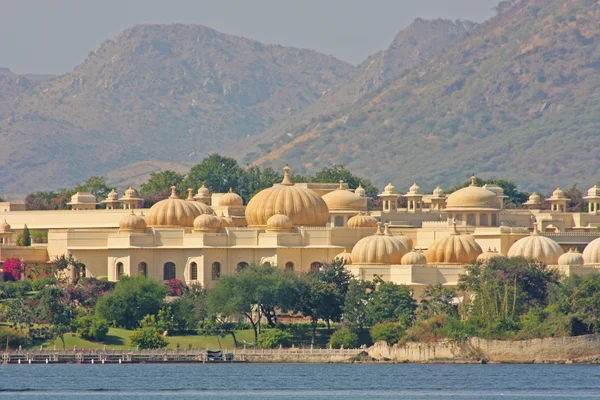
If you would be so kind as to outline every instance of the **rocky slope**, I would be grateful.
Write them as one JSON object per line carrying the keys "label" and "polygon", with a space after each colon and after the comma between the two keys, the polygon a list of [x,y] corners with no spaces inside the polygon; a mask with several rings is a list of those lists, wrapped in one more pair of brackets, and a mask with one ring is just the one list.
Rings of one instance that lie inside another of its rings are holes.
{"label": "rocky slope", "polygon": [[273,164],[282,159],[308,170],[332,163],[343,163],[356,172],[370,177],[379,185],[392,180],[399,187],[408,186],[415,180],[424,188],[431,189],[438,184],[448,185],[464,180],[474,172],[483,178],[500,177],[515,179],[524,189],[548,191],[557,185],[593,185],[597,180],[600,116],[600,3],[596,0],[523,0],[515,6],[445,46],[431,58],[418,63],[404,73],[391,78],[384,86],[362,98],[338,115],[305,119],[287,139],[273,139],[264,146],[266,153],[255,158],[259,164]]}
{"label": "rocky slope", "polygon": [[256,134],[275,122],[299,112],[319,99],[323,93],[340,83],[355,69],[349,64],[314,51],[264,44],[251,40],[221,33],[201,25],[141,25],[127,30],[113,40],[106,41],[72,72],[50,81],[28,86],[31,80],[0,76],[0,89],[0,167],[4,172],[0,178],[0,192],[52,188],[77,182],[93,174],[103,174],[131,163],[147,160],[162,160],[176,162],[197,161],[210,152],[218,151],[226,153],[236,141]]}

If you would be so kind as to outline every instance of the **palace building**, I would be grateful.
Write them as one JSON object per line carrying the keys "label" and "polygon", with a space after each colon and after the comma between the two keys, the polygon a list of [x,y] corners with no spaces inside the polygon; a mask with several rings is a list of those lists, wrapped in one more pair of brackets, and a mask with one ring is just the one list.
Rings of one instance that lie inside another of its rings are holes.
{"label": "palace building", "polygon": [[[502,189],[494,185],[476,186],[474,176],[470,185],[447,195],[438,185],[432,194],[424,194],[415,182],[403,195],[390,183],[380,195],[383,210],[370,212],[363,187],[350,188],[343,182],[327,184],[294,184],[287,165],[282,182],[258,193],[246,205],[237,193],[211,193],[204,185],[195,193],[190,188],[186,195],[178,194],[173,186],[171,196],[146,209],[140,208],[142,200],[135,189],[128,188],[122,197],[113,190],[102,203],[106,206],[99,210],[96,198],[89,193],[77,193],[71,198],[70,210],[48,211],[27,211],[21,203],[0,203],[0,263],[11,257],[22,258],[27,264],[46,263],[58,256],[69,253],[86,265],[86,276],[103,277],[116,281],[123,275],[146,275],[162,281],[178,278],[186,282],[209,286],[221,276],[235,273],[252,264],[268,264],[298,272],[314,270],[338,257],[357,278],[370,280],[376,277],[411,286],[418,297],[425,286],[438,283],[453,287],[467,264],[478,261],[484,263],[496,257],[522,256],[534,259],[559,269],[566,274],[580,274],[600,271],[600,189],[595,186],[588,191],[588,212],[566,212],[567,196],[558,188],[549,199],[551,210],[542,210],[540,196],[534,193],[525,204],[526,209],[505,209]],[[25,226],[47,238],[29,247],[16,246],[14,242]]]}

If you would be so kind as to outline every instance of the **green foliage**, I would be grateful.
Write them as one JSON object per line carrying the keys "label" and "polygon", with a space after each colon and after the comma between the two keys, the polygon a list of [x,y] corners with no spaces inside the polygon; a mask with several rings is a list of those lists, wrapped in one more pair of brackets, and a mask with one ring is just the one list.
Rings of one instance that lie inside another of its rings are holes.
{"label": "green foliage", "polygon": [[107,320],[94,314],[89,314],[84,316],[81,316],[75,319],[74,324],[76,328],[76,332],[83,338],[87,340],[91,340],[100,342],[104,340],[108,332],[109,328]]}
{"label": "green foliage", "polygon": [[133,329],[137,327],[144,316],[149,315],[156,315],[161,307],[167,291],[165,286],[154,280],[143,276],[131,277],[124,276],[116,285],[113,291],[102,297],[98,300],[96,307],[96,313],[107,320],[115,326],[129,329]]}
{"label": "green foliage", "polygon": [[240,193],[242,178],[245,172],[243,168],[240,167],[235,159],[219,155],[215,153],[210,155],[200,163],[191,168],[185,180],[186,187],[199,187],[203,184],[207,186],[211,191],[226,193],[231,188],[242,196],[244,193]]}
{"label": "green foliage", "polygon": [[374,285],[369,282],[354,279],[350,281],[342,310],[343,314],[343,320],[346,326],[347,326],[354,330],[361,330],[367,323],[367,307],[366,305],[370,297],[370,293],[374,290]]}
{"label": "green foliage", "polygon": [[176,186],[180,191],[185,189],[183,183],[185,176],[174,171],[170,170],[166,170],[158,172],[152,172],[148,181],[140,185],[140,194],[143,196],[151,196],[158,195],[166,191],[170,191],[170,186]]}
{"label": "green foliage", "polygon": [[32,290],[37,291],[39,291],[50,285],[54,285],[57,283],[56,279],[52,278],[38,278],[34,279],[31,286],[32,286]]}
{"label": "green foliage", "polygon": [[281,346],[284,347],[290,347],[292,344],[292,335],[288,332],[277,329],[270,329],[262,332],[259,334],[257,345],[262,348],[276,348]]}
{"label": "green foliage", "polygon": [[22,237],[21,246],[23,246],[27,247],[31,246],[31,235],[29,230],[26,224],[25,223]]}
{"label": "green foliage", "polygon": [[440,284],[428,286],[421,297],[421,301],[417,311],[417,315],[419,319],[428,319],[436,315],[445,314],[451,316],[457,315],[457,307],[451,303],[456,294],[454,289],[444,287]]}
{"label": "green foliage", "polygon": [[414,317],[414,313],[417,307],[416,302],[412,295],[412,291],[409,287],[378,279],[376,282],[376,290],[371,293],[366,306],[366,320],[369,325],[373,325],[380,322],[392,321],[399,322],[405,327],[410,326]]}
{"label": "green foliage", "polygon": [[371,338],[373,342],[382,341],[386,341],[389,345],[393,345],[399,342],[402,337],[407,333],[398,322],[383,322],[374,325],[370,330]]}
{"label": "green foliage", "polygon": [[47,323],[51,326],[52,334],[54,338],[61,338],[64,348],[64,334],[71,331],[71,326],[76,315],[76,311],[73,305],[66,301],[64,291],[61,287],[49,286],[39,292],[39,316],[41,320]]}
{"label": "green foliage", "polygon": [[570,314],[565,314],[560,311],[558,304],[552,304],[543,309],[531,309],[520,317],[520,329],[515,338],[518,339],[544,338],[551,337],[563,337],[572,336],[583,333],[584,328],[574,315]]}
{"label": "green foliage", "polygon": [[138,347],[141,349],[153,349],[164,348],[168,346],[169,342],[165,337],[160,334],[158,330],[154,327],[144,327],[133,331],[130,337],[130,345]]}
{"label": "green foliage", "polygon": [[357,334],[348,328],[342,328],[337,330],[332,334],[330,339],[329,344],[332,348],[354,348],[358,347],[359,338]]}
{"label": "green foliage", "polygon": [[350,188],[355,189],[360,185],[364,188],[367,196],[371,198],[376,198],[379,192],[377,188],[373,185],[369,179],[359,177],[347,169],[344,165],[337,164],[329,167],[324,167],[319,171],[314,174],[314,176],[305,178],[310,182],[323,183],[334,183],[342,180],[349,185]]}
{"label": "green foliage", "polygon": [[32,290],[32,285],[30,281],[24,280],[14,281],[0,282],[0,298],[17,298],[25,296],[28,292]]}
{"label": "green foliage", "polygon": [[96,197],[96,201],[100,202],[105,199],[110,192],[114,189],[108,186],[107,186],[105,177],[100,176],[92,176],[84,182],[74,187],[74,192],[88,192],[92,194]]}
{"label": "green foliage", "polygon": [[18,348],[23,345],[27,344],[29,340],[28,336],[22,332],[19,332],[12,329],[0,328],[0,347],[4,349],[8,347],[14,349]]}
{"label": "green foliage", "polygon": [[319,319],[329,320],[334,318],[340,309],[340,302],[341,296],[335,283],[329,283],[319,279],[315,274],[308,273],[303,276],[300,282],[298,292],[297,301],[294,306],[295,311],[302,313],[306,317],[310,317],[312,326],[312,342],[314,345],[316,334],[317,323]]}
{"label": "green foliage", "polygon": [[570,311],[586,326],[588,333],[600,333],[600,274],[589,274],[579,279],[579,284],[573,290],[568,301],[570,304]]}

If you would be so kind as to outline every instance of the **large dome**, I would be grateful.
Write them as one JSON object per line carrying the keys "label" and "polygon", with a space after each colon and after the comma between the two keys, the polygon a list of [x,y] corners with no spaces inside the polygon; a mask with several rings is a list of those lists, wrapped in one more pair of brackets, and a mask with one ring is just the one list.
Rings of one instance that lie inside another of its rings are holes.
{"label": "large dome", "polygon": [[454,210],[458,211],[462,209],[488,209],[499,210],[501,206],[497,195],[493,192],[484,188],[475,185],[475,178],[472,177],[470,186],[458,190],[449,195],[447,199],[446,210]]}
{"label": "large dome", "polygon": [[169,198],[159,201],[151,207],[146,217],[146,224],[150,227],[192,227],[195,218],[201,214],[200,209],[193,202],[180,199],[176,193],[176,186],[171,187],[172,192]]}
{"label": "large dome", "polygon": [[284,214],[291,218],[294,226],[325,226],[329,216],[329,212],[326,204],[323,198],[310,189],[294,186],[289,174],[290,168],[286,166],[284,169],[284,177],[282,183],[274,185],[270,188],[264,189],[252,198],[245,209],[246,220],[249,227],[266,227],[268,219],[275,214]]}
{"label": "large dome", "polygon": [[549,265],[556,265],[560,256],[564,253],[559,244],[553,240],[547,237],[538,235],[537,229],[534,229],[533,234],[518,240],[511,246],[507,254],[508,257],[522,257],[539,261]]}
{"label": "large dome", "polygon": [[214,211],[211,207],[206,204],[199,201],[193,200],[187,200],[189,204],[193,206],[198,209],[201,214],[212,214],[215,212]]}
{"label": "large dome", "polygon": [[398,241],[389,236],[384,235],[379,224],[375,235],[366,237],[357,242],[351,253],[351,258],[352,264],[401,264],[402,257],[410,250],[405,247]]}
{"label": "large dome", "polygon": [[400,231],[398,235],[394,235],[390,232],[388,223],[384,224],[385,227],[384,232],[385,235],[399,242],[401,245],[409,250],[412,249],[414,244],[412,240],[401,232]]}
{"label": "large dome", "polygon": [[590,242],[585,248],[582,254],[584,258],[585,264],[600,264],[600,237]]}
{"label": "large dome", "polygon": [[427,261],[431,264],[467,264],[476,261],[477,257],[482,253],[482,249],[471,235],[465,234],[459,234],[454,225],[454,232],[448,236],[439,240],[433,242],[429,247],[426,254]]}
{"label": "large dome", "polygon": [[340,181],[340,185],[337,189],[322,196],[323,199],[327,205],[329,211],[337,210],[342,211],[367,211],[367,203],[368,199],[360,196],[348,190],[344,189],[343,185],[343,181]]}

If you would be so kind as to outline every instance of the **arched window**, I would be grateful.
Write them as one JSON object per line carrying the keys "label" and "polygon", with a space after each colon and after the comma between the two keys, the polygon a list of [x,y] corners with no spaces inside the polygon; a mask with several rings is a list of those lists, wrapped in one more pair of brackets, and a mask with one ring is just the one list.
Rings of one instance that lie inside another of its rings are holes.
{"label": "arched window", "polygon": [[292,262],[287,262],[285,265],[285,270],[288,271],[294,271],[294,263]]}
{"label": "arched window", "polygon": [[236,267],[236,272],[240,272],[246,269],[249,265],[248,263],[244,262],[239,262]]}
{"label": "arched window", "polygon": [[116,265],[116,280],[120,280],[121,277],[124,273],[124,267],[122,262],[118,262]]}
{"label": "arched window", "polygon": [[168,262],[164,264],[163,271],[163,280],[167,280],[167,281],[175,278],[176,276],[176,267],[175,263],[171,262]]}
{"label": "arched window", "polygon": [[342,216],[335,216],[334,225],[337,227],[343,227],[344,225],[344,217]]}
{"label": "arched window", "polygon": [[221,274],[221,264],[218,262],[213,262],[211,270],[211,278],[213,281],[218,280]]}
{"label": "arched window", "polygon": [[196,262],[192,262],[190,265],[190,280],[194,281],[198,279],[198,267]]}
{"label": "arched window", "polygon": [[310,272],[316,273],[314,272],[319,272],[322,267],[322,263],[320,262],[312,262],[310,266]]}
{"label": "arched window", "polygon": [[147,272],[148,266],[146,262],[140,262],[138,265],[138,275],[141,276],[147,276]]}

